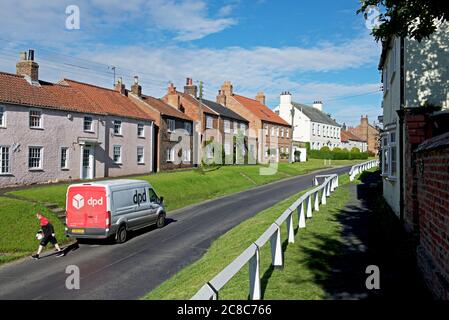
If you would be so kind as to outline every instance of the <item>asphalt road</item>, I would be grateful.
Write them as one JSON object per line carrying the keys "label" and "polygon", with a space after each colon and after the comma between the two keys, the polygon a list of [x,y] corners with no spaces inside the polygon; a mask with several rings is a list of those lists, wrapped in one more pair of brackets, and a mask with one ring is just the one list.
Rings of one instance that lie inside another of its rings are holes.
{"label": "asphalt road", "polygon": [[[118,245],[99,242],[81,244],[77,250],[69,252],[65,257],[59,258],[48,252],[38,261],[25,259],[0,267],[0,299],[138,299],[168,279],[184,267],[200,258],[207,250],[212,241],[243,221],[263,210],[296,193],[312,186],[313,173],[277,182],[175,211],[168,216],[172,221],[162,229],[150,228],[141,232],[124,244]],[[81,277],[79,290],[68,290],[65,285],[68,275],[65,268],[71,264],[79,267]],[[349,173],[350,166],[320,171],[320,173]]]}

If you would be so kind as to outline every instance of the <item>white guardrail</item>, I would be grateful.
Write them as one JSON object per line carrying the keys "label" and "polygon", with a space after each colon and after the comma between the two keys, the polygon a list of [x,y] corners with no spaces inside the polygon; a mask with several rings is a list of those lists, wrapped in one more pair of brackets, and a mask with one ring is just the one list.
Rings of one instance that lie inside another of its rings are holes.
{"label": "white guardrail", "polygon": [[[326,204],[327,199],[338,186],[339,182],[337,173],[329,175],[318,175],[314,177],[314,182],[315,188],[305,193],[288,208],[284,212],[262,235],[241,254],[217,275],[203,286],[192,298],[192,300],[217,300],[219,291],[247,264],[249,265],[249,295],[251,300],[261,300],[260,273],[260,250],[269,240],[271,249],[272,266],[280,269],[283,265],[283,256],[281,240],[281,226],[286,223],[288,238],[288,243],[294,243],[295,239],[293,217],[296,210],[298,218],[298,229],[302,229],[306,227],[306,218],[312,218],[312,213],[319,211],[319,206]],[[351,167],[350,177],[354,178],[356,174],[373,167],[378,163],[377,159]],[[319,186],[319,179],[323,179],[323,183]]]}
{"label": "white guardrail", "polygon": [[350,181],[353,181],[358,174],[364,171],[372,168],[379,165],[379,160],[371,160],[360,164],[354,165],[351,169],[349,173],[350,179]]}

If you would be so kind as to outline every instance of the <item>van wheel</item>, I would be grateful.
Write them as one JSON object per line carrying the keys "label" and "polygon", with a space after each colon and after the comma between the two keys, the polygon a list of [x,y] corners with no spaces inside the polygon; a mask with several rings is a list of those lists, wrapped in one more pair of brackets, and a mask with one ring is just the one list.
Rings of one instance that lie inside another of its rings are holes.
{"label": "van wheel", "polygon": [[162,214],[159,214],[156,225],[158,227],[156,228],[161,228],[165,226],[165,213],[160,213]]}
{"label": "van wheel", "polygon": [[125,225],[121,225],[118,230],[116,236],[116,243],[120,244],[126,242],[127,238],[127,232],[126,227]]}

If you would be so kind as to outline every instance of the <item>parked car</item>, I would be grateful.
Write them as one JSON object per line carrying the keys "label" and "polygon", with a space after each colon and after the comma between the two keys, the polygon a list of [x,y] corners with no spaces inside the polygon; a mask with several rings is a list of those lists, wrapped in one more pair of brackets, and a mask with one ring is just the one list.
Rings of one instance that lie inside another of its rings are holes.
{"label": "parked car", "polygon": [[75,184],[68,187],[66,199],[66,235],[75,238],[87,238],[102,239],[114,236],[117,243],[124,243],[128,237],[128,232],[156,224],[158,228],[164,227],[166,214],[163,202],[163,197],[159,197],[149,182],[137,180],[111,180],[89,183]]}

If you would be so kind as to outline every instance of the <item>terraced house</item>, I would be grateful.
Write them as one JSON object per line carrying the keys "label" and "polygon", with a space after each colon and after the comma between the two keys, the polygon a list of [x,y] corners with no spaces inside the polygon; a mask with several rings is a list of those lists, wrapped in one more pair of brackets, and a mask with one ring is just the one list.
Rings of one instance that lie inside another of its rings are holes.
{"label": "terraced house", "polygon": [[20,60],[17,64],[17,74],[0,72],[0,157],[1,161],[0,180],[0,187],[16,185],[53,182],[67,180],[89,179],[136,174],[144,174],[152,171],[153,165],[152,153],[153,119],[149,113],[138,107],[127,96],[127,91],[122,83],[118,83],[116,90],[108,89],[67,79],[62,80],[58,83],[51,83],[39,80],[39,66],[34,60],[34,53],[31,49],[28,53],[21,53]]}
{"label": "terraced house", "polygon": [[265,95],[261,92],[258,93],[255,99],[248,98],[237,94],[233,92],[233,86],[231,82],[226,81],[219,91],[217,98],[218,103],[233,111],[249,121],[248,150],[250,156],[260,162],[266,162],[273,158],[277,161],[289,161],[292,138],[292,128],[287,122],[265,105]]}
{"label": "terraced house", "polygon": [[159,99],[142,94],[142,89],[138,81],[138,77],[135,77],[135,81],[128,96],[137,104],[145,109],[155,119],[153,151],[153,171],[156,172],[163,170],[170,170],[175,169],[188,168],[193,166],[193,120],[184,113],[176,109]]}
{"label": "terraced house", "polygon": [[[236,153],[236,147],[233,137],[239,134],[246,136],[248,132],[248,121],[242,116],[218,103],[208,100],[199,98],[198,87],[194,85],[191,78],[187,78],[184,92],[177,91],[173,84],[170,84],[166,95],[162,99],[176,109],[195,121],[195,131],[200,133],[198,138],[203,148],[197,148],[195,156],[195,159],[202,159],[206,161],[212,161],[217,154],[222,162],[223,160],[220,155],[224,153],[228,165],[236,162],[236,158],[232,156]],[[241,154],[245,154],[246,150],[241,150]],[[201,123],[200,127],[197,126]]]}

